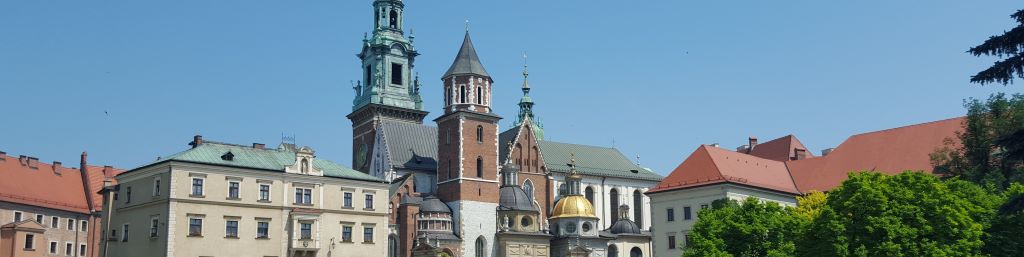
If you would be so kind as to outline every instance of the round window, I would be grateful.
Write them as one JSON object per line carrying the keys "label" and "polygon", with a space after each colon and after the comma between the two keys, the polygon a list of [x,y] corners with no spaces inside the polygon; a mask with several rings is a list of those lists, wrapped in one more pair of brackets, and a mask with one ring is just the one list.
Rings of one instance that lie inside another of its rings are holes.
{"label": "round window", "polygon": [[591,224],[588,222],[582,224],[582,228],[583,232],[589,232],[591,229]]}
{"label": "round window", "polygon": [[532,221],[529,216],[524,216],[521,220],[521,227],[525,228],[530,226],[531,224],[532,226]]}
{"label": "round window", "polygon": [[567,233],[575,233],[576,231],[576,224],[572,222],[570,222],[565,225],[565,229]]}

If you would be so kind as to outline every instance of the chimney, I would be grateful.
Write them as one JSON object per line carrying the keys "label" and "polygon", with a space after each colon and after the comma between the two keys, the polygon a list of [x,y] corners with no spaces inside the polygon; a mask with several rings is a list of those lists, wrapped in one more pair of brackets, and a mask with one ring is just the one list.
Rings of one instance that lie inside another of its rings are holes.
{"label": "chimney", "polygon": [[52,166],[52,168],[54,173],[59,175],[61,174],[62,162],[57,161],[53,161]]}
{"label": "chimney", "polygon": [[195,148],[197,147],[203,143],[203,140],[201,135],[195,135],[192,142],[188,144],[193,147],[191,148]]}
{"label": "chimney", "polygon": [[28,157],[24,155],[19,155],[19,159],[18,157],[19,163],[20,165],[25,166],[27,165],[27,159]]}
{"label": "chimney", "polygon": [[106,165],[108,166],[104,166],[102,172],[103,173],[105,177],[109,178],[112,177],[113,170],[112,166]]}
{"label": "chimney", "polygon": [[737,152],[742,153],[748,153],[749,151],[749,145],[742,145],[736,148],[736,150]]}
{"label": "chimney", "polygon": [[0,151],[0,161],[5,161],[7,156],[5,151]]}
{"label": "chimney", "polygon": [[794,151],[794,155],[793,159],[796,160],[801,160],[806,158],[806,149],[800,148],[795,148]]}
{"label": "chimney", "polygon": [[27,157],[27,162],[29,167],[33,169],[38,169],[38,158],[34,157]]}
{"label": "chimney", "polygon": [[87,152],[83,151],[80,157],[80,165],[79,169],[84,191],[84,196],[89,210],[93,212],[95,206],[91,195],[95,193],[91,188],[89,177],[87,157]]}
{"label": "chimney", "polygon": [[757,138],[755,137],[749,137],[748,140],[747,153],[750,153],[756,146],[758,142]]}
{"label": "chimney", "polygon": [[835,148],[828,148],[823,150],[822,149],[821,154],[823,156],[825,156],[831,153]]}
{"label": "chimney", "polygon": [[253,143],[252,146],[255,149],[265,149],[265,144],[261,143]]}

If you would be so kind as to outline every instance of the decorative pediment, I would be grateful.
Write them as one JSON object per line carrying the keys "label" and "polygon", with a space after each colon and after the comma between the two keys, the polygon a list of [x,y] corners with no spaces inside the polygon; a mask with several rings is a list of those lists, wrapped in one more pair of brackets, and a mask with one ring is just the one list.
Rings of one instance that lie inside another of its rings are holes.
{"label": "decorative pediment", "polygon": [[295,161],[293,165],[285,167],[286,172],[289,173],[301,174],[317,176],[323,176],[323,172],[322,169],[316,168],[314,164],[315,158],[314,151],[307,146],[305,146],[295,150]]}

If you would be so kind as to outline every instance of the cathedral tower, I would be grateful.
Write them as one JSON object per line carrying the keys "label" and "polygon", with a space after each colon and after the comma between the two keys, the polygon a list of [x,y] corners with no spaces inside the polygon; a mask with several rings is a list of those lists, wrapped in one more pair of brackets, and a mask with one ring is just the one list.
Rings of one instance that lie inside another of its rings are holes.
{"label": "cathedral tower", "polygon": [[383,120],[421,124],[428,112],[423,111],[419,80],[413,71],[415,58],[419,55],[413,45],[413,35],[406,37],[403,30],[404,4],[401,0],[374,0],[373,5],[374,29],[371,37],[363,39],[362,50],[357,56],[361,61],[362,78],[352,85],[355,92],[352,111],[347,117],[352,121],[353,137],[353,169],[368,173],[370,156],[377,130]]}
{"label": "cathedral tower", "polygon": [[492,80],[480,61],[467,31],[462,45],[452,65],[443,76],[444,115],[434,120],[438,125],[438,197],[452,208],[454,215],[455,231],[463,239],[462,252],[467,256],[494,256],[494,237],[496,230],[496,211],[499,199],[498,164],[498,121],[502,118],[492,113],[491,104]]}

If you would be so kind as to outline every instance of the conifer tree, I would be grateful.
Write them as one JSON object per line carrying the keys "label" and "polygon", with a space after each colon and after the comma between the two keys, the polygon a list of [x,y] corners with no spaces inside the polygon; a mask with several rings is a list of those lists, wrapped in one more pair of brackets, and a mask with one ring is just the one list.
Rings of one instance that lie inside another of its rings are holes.
{"label": "conifer tree", "polygon": [[1005,31],[1003,35],[993,36],[980,45],[971,48],[968,52],[976,56],[986,55],[989,56],[996,56],[1004,59],[996,62],[990,67],[972,76],[970,81],[973,83],[985,84],[992,83],[1000,83],[1004,85],[1012,84],[1014,78],[1024,78],[1024,10],[1019,10],[1010,16],[1020,24],[1009,31]]}

